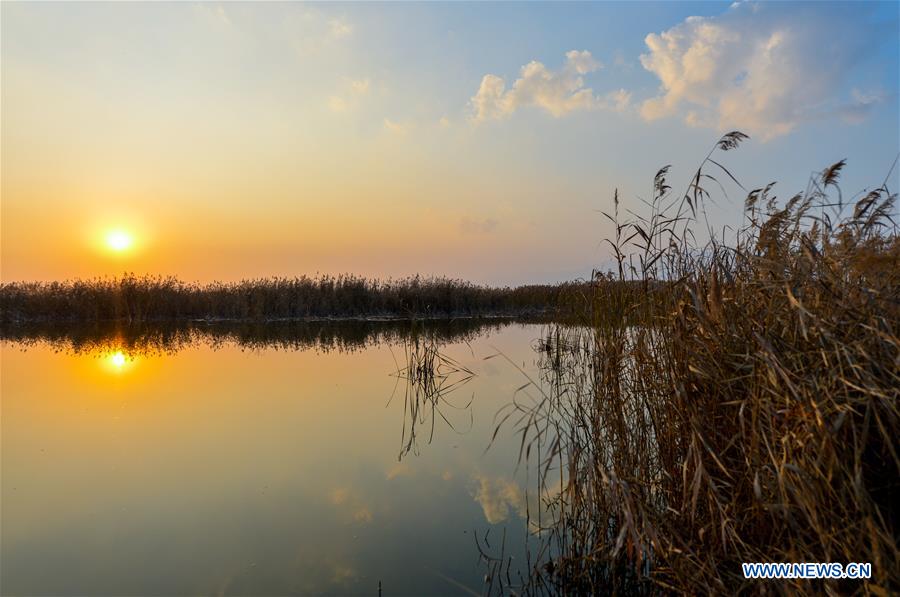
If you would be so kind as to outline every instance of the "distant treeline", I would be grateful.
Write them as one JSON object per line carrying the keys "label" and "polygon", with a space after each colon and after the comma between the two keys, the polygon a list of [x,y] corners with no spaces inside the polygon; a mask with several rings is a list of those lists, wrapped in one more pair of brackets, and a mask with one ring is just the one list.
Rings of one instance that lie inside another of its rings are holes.
{"label": "distant treeline", "polygon": [[575,283],[494,288],[453,279],[416,277],[399,280],[380,281],[351,275],[247,280],[236,283],[213,283],[205,285],[184,282],[172,277],[128,276],[60,282],[13,282],[0,285],[0,321],[7,323],[34,321],[123,321],[132,322],[189,319],[253,320],[388,317],[409,318],[552,314],[579,284]]}

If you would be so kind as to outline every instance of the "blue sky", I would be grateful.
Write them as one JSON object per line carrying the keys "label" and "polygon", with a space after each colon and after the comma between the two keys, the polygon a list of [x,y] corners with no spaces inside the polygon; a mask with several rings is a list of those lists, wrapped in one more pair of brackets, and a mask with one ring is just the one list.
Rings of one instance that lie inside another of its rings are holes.
{"label": "blue sky", "polygon": [[[847,158],[843,187],[846,195],[881,183],[900,149],[898,111],[898,3],[666,3],[158,4],[6,4],[2,6],[3,279],[70,277],[145,271],[201,280],[324,272],[390,276],[441,274],[498,284],[556,280],[585,275],[608,259],[599,241],[611,231],[597,211],[609,208],[615,187],[626,205],[637,209],[659,167],[672,163],[671,186],[680,190],[720,133],[739,128],[753,139],[724,160],[748,189],[776,181],[782,198],[804,188],[810,173]],[[95,238],[111,226],[130,230],[138,241],[127,259],[98,251]],[[721,201],[711,214],[716,227],[740,223],[743,192],[730,186],[730,199]],[[27,231],[47,227],[48,242],[38,245]]]}

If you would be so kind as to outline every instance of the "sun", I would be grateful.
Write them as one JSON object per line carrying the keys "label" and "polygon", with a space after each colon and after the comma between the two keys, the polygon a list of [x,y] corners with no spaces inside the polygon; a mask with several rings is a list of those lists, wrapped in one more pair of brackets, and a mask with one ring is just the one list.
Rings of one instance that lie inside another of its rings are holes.
{"label": "sun", "polygon": [[116,252],[120,252],[128,250],[133,245],[133,238],[129,233],[120,229],[107,232],[106,241],[107,246],[112,250]]}
{"label": "sun", "polygon": [[117,351],[117,352],[110,356],[110,362],[117,368],[122,368],[126,364],[127,360],[125,356],[121,351]]}

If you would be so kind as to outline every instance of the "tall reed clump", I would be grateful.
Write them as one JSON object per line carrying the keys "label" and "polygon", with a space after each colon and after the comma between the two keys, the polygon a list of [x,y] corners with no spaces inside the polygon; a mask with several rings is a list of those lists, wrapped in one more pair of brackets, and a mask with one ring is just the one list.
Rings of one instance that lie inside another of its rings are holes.
{"label": "tall reed clump", "polygon": [[[541,398],[535,406],[512,405],[503,420],[516,421],[525,447],[543,443],[541,489],[552,523],[543,525],[547,557],[528,579],[531,592],[587,593],[676,591],[690,593],[809,593],[854,591],[884,594],[900,590],[900,561],[897,543],[900,479],[898,398],[900,393],[900,240],[892,220],[895,197],[884,184],[847,206],[837,185],[843,161],[825,170],[801,193],[779,204],[770,185],[747,194],[745,225],[730,245],[714,240],[697,247],[691,229],[703,219],[707,192],[702,185],[718,172],[731,176],[714,153],[733,149],[747,137],[737,132],[723,136],[696,172],[685,195],[674,195],[666,182],[666,167],[656,175],[649,215],[624,222],[610,213],[616,232],[610,243],[619,260],[616,273],[594,276],[591,290],[581,296],[588,314],[582,328],[553,328],[541,346]],[[741,562],[871,562],[871,580],[744,580]]]}

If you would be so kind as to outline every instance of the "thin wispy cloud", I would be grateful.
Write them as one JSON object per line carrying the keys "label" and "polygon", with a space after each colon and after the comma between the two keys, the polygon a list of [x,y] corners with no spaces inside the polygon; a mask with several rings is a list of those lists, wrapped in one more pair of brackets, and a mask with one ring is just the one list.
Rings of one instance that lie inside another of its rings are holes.
{"label": "thin wispy cloud", "polygon": [[194,13],[198,18],[213,27],[225,30],[232,28],[233,24],[231,19],[225,7],[221,5],[201,3],[194,5]]}
{"label": "thin wispy cloud", "polygon": [[342,18],[334,18],[328,21],[331,36],[335,39],[339,39],[347,37],[352,34],[354,29],[352,25]]}
{"label": "thin wispy cloud", "polygon": [[344,77],[339,91],[328,98],[328,105],[330,110],[337,113],[349,111],[356,108],[365,96],[369,94],[371,83],[369,78],[355,79]]}
{"label": "thin wispy cloud", "polygon": [[497,228],[499,224],[497,220],[492,218],[478,219],[473,219],[467,216],[460,219],[459,228],[463,234],[488,234],[494,232]]}
{"label": "thin wispy cloud", "polygon": [[409,122],[400,122],[392,120],[388,118],[383,118],[383,129],[389,133],[398,136],[404,136],[411,130],[412,126]]}
{"label": "thin wispy cloud", "polygon": [[845,122],[852,124],[859,124],[866,120],[876,106],[883,103],[889,99],[890,95],[882,90],[869,91],[864,92],[854,87],[851,92],[852,101],[843,105],[838,108],[838,112]]}
{"label": "thin wispy cloud", "polygon": [[285,24],[290,36],[292,46],[299,57],[307,57],[321,54],[342,44],[352,37],[355,31],[355,26],[345,18],[339,17],[331,17],[318,10],[309,8],[303,8],[293,12],[286,17]]}

